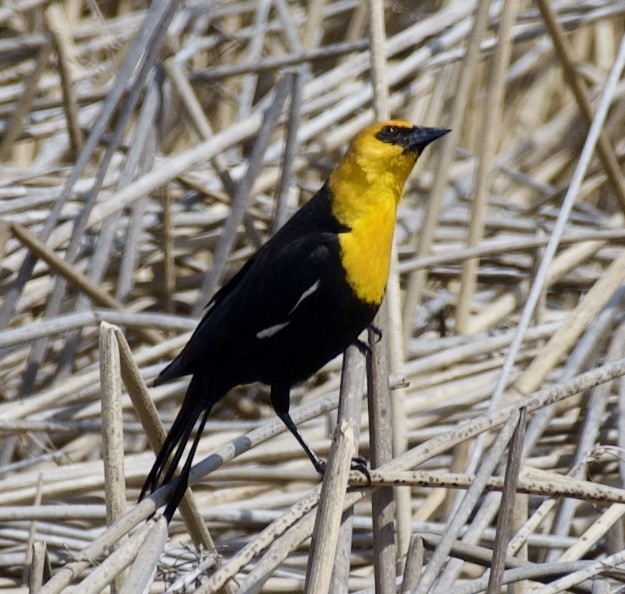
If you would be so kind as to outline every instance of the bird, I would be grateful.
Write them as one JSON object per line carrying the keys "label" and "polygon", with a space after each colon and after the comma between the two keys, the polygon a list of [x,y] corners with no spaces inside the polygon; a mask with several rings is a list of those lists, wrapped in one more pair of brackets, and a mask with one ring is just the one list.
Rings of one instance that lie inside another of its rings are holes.
{"label": "bird", "polygon": [[410,173],[425,147],[451,130],[443,128],[416,126],[404,120],[389,120],[369,125],[357,134],[323,185],[242,267],[210,300],[203,317],[186,345],[175,359],[163,369],[154,382],[155,386],[183,376],[191,376],[182,404],[142,488],[140,500],[174,479],[188,441],[197,423],[198,429],[163,514],[170,521],[187,488],[190,469],[204,427],[213,405],[236,386],[260,382],[270,387],[270,402],[277,415],[297,440],[319,473],[323,473],[325,465],[304,440],[289,414],[290,391],[293,386],[304,381],[352,344],[363,346],[357,338],[363,330],[370,327],[384,297],[389,273],[397,207]]}

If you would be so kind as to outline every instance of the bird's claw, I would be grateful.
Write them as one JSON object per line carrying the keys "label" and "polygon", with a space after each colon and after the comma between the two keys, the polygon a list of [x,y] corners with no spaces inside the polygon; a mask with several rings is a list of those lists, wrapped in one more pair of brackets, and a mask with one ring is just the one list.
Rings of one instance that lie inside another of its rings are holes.
{"label": "bird's claw", "polygon": [[368,357],[371,355],[371,349],[369,345],[365,342],[359,339],[354,340],[354,345],[356,346],[363,356]]}
{"label": "bird's claw", "polygon": [[366,459],[360,456],[354,456],[351,461],[351,470],[354,471],[359,472],[364,475],[367,481],[367,486],[371,486],[371,477],[368,466],[368,463]]}
{"label": "bird's claw", "polygon": [[[368,357],[371,356],[371,348],[369,344],[359,339],[354,340],[354,344],[364,356]],[[382,336],[382,330],[373,324],[370,324],[368,327],[369,331],[375,336],[375,342],[377,343],[381,340]]]}
{"label": "bird's claw", "polygon": [[313,460],[313,464],[315,469],[319,474],[323,476],[325,472],[327,465],[327,463],[323,460],[319,458],[315,459],[317,460]]}
{"label": "bird's claw", "polygon": [[[354,456],[351,460],[350,470],[358,472],[365,476],[367,482],[367,486],[370,486],[371,482],[371,477],[368,466],[368,462],[364,457],[358,456]],[[323,476],[327,467],[327,463],[321,459],[317,459],[314,463],[314,466],[317,472]]]}

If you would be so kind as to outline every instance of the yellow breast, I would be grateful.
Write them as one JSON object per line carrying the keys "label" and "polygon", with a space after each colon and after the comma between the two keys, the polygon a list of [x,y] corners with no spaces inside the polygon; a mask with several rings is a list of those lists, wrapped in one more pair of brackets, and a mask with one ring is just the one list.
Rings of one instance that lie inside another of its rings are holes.
{"label": "yellow breast", "polygon": [[342,264],[346,274],[346,279],[360,300],[377,305],[382,301],[388,279],[393,235],[395,220],[395,206],[394,201],[389,201],[386,208],[376,210],[352,222],[351,231],[339,234],[339,239],[341,250]]}
{"label": "yellow breast", "polygon": [[378,140],[371,130],[367,129],[356,138],[329,178],[328,184],[334,218],[351,230],[339,234],[342,263],[347,281],[361,301],[379,305],[383,298],[388,278],[397,205],[402,195],[405,182],[416,160],[416,154],[404,151],[401,147]]}

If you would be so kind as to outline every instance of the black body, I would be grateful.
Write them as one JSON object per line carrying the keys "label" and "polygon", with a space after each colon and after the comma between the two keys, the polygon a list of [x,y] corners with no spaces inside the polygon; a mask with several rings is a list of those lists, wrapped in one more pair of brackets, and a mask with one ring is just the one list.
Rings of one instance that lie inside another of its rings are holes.
{"label": "black body", "polygon": [[[172,479],[196,422],[200,419],[197,433],[175,489],[163,514],[170,520],[186,489],[191,465],[204,425],[213,405],[235,386],[259,381],[271,386],[271,402],[276,412],[299,442],[319,472],[323,472],[325,465],[304,441],[289,415],[289,395],[293,385],[308,378],[327,362],[345,350],[372,321],[380,304],[358,298],[348,282],[339,241],[339,234],[351,232],[332,214],[332,197],[327,183],[243,267],[212,299],[205,315],[188,343],[176,359],[157,378],[155,385],[186,375],[192,375],[182,406],[144,484],[141,497]],[[399,121],[371,125],[357,136],[343,160],[343,183],[350,184],[350,176],[383,175],[379,167],[394,167],[392,187],[403,184],[419,154],[431,142],[447,133],[448,129],[419,127]],[[373,138],[394,148],[381,152],[369,141]],[[359,157],[378,166],[362,173]],[[376,229],[374,222],[368,232],[375,235]]]}
{"label": "black body", "polygon": [[[288,415],[290,387],[309,377],[326,363],[346,349],[373,320],[379,306],[361,302],[346,281],[341,262],[338,233],[349,231],[332,216],[328,191],[325,184],[243,267],[210,301],[207,312],[182,352],[156,379],[155,385],[186,375],[193,375],[180,411],[148,476],[141,497],[171,480],[186,443],[199,416],[204,412],[198,432],[175,492],[166,509],[165,516],[170,519],[185,491],[192,458],[205,421],[213,404],[235,386],[259,381],[271,386],[271,401],[276,412],[302,445],[318,471],[323,471],[323,464],[304,442]],[[272,335],[259,338],[258,333],[288,323]],[[308,296],[301,297],[316,286]]]}

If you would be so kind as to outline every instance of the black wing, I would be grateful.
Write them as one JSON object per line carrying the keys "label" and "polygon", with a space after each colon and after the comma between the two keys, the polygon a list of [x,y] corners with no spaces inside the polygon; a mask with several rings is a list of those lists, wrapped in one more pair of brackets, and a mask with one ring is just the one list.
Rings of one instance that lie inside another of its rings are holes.
{"label": "black wing", "polygon": [[331,281],[339,262],[337,233],[347,230],[332,217],[328,191],[325,184],[310,201],[305,205],[265,244],[255,253],[229,282],[216,293],[208,304],[206,313],[180,355],[165,368],[155,381],[155,385],[205,369],[213,362],[228,360],[232,348],[240,352],[252,347],[257,333],[281,322],[304,292],[324,275]]}
{"label": "black wing", "polygon": [[209,309],[181,353],[157,378],[156,385],[174,378],[202,371],[210,372],[212,366],[226,363],[230,360],[259,346],[284,326],[309,313],[310,305],[318,302],[318,295],[332,293],[331,286],[335,284],[339,262],[338,241],[336,235],[329,233],[315,233],[286,242],[265,246],[256,255],[222,291],[218,298],[212,301]]}
{"label": "black wing", "polygon": [[331,202],[327,185],[325,184],[316,194],[286,222],[284,226],[255,253],[230,280],[227,284],[220,288],[210,300],[206,306],[208,310],[221,301],[243,280],[250,269],[258,259],[263,259],[266,252],[277,251],[290,243],[314,233],[337,233],[350,230],[338,222],[331,214]]}

